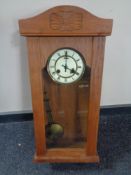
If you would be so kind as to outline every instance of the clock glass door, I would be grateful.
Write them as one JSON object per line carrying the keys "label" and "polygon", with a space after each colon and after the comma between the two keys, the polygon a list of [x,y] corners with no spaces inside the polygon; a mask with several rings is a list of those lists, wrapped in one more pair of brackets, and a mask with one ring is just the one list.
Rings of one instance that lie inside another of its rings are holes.
{"label": "clock glass door", "polygon": [[46,123],[45,127],[46,133],[46,142],[47,148],[84,148],[87,140],[87,128],[88,106],[88,100],[90,80],[90,68],[85,63],[84,58],[81,53],[74,49],[70,48],[60,48],[55,51],[49,56],[46,67],[43,70],[44,87],[43,88],[44,97],[45,119]]}

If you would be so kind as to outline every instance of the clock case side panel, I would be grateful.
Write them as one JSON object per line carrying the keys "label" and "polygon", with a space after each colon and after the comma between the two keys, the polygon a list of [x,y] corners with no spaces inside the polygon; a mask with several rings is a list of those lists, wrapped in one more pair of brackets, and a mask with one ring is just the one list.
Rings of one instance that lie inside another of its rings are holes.
{"label": "clock case side panel", "polygon": [[46,152],[46,141],[44,124],[45,122],[45,116],[43,100],[44,99],[43,92],[43,82],[41,73],[40,69],[41,65],[40,46],[39,38],[37,37],[27,37],[28,55],[29,64],[30,76],[31,89],[32,97],[33,119],[34,117],[34,128],[35,142],[36,152],[35,157],[39,157],[43,156]]}
{"label": "clock case side panel", "polygon": [[92,49],[92,61],[91,70],[90,85],[89,104],[89,109],[88,118],[87,123],[88,121],[87,136],[87,142],[86,153],[89,157],[91,155],[93,156],[98,155],[97,150],[98,129],[99,125],[99,118],[100,106],[101,90],[102,80],[103,66],[104,58],[105,40],[107,38],[103,37],[95,37],[93,38]]}

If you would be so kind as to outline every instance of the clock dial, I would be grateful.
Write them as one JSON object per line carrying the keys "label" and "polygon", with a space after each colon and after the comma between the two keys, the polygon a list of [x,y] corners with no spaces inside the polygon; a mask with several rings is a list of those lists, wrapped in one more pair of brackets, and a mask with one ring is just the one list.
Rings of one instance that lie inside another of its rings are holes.
{"label": "clock dial", "polygon": [[60,83],[67,84],[72,83],[80,79],[82,76],[84,72],[85,68],[85,66],[82,55],[77,51],[73,49],[66,48],[62,48],[53,53],[49,59],[47,65],[47,70],[50,76],[55,82]]}

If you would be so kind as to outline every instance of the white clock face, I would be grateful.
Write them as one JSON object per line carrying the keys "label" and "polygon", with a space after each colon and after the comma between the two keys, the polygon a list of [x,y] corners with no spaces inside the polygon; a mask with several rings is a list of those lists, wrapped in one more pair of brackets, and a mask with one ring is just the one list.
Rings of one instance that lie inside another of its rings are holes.
{"label": "white clock face", "polygon": [[80,53],[73,49],[66,48],[62,48],[53,53],[49,59],[47,65],[47,70],[50,76],[54,81],[58,83],[67,84],[72,83],[78,80],[82,77],[83,74],[85,69],[85,65],[83,61],[83,58]]}

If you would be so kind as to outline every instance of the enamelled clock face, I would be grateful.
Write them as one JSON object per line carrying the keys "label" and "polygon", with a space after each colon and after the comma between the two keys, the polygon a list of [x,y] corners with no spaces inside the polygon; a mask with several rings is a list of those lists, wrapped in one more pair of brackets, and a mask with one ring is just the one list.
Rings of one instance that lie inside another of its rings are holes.
{"label": "enamelled clock face", "polygon": [[72,83],[80,79],[82,76],[84,72],[85,68],[85,66],[82,55],[80,53],[73,49],[66,48],[62,48],[54,52],[50,57],[47,64],[47,70],[50,76],[54,81],[58,83],[67,84]]}

